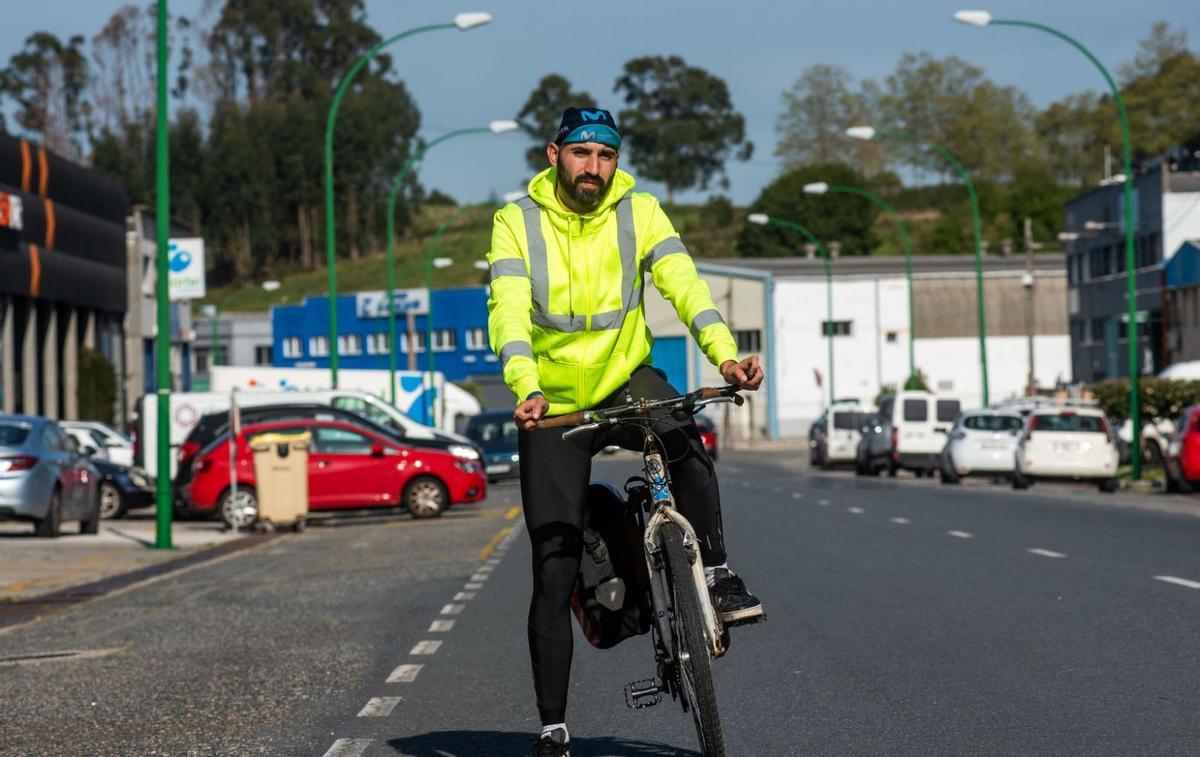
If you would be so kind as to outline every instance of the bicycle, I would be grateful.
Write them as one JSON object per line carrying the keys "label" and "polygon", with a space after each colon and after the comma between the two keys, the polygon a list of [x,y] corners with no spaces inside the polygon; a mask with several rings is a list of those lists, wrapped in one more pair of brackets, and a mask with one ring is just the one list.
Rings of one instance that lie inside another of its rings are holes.
{"label": "bicycle", "polygon": [[643,536],[642,544],[650,578],[651,603],[653,608],[651,630],[657,669],[657,677],[625,685],[626,704],[634,710],[659,704],[664,692],[679,701],[684,712],[691,712],[704,757],[722,757],[726,754],[710,667],[711,660],[721,657],[729,646],[729,633],[717,616],[711,602],[695,531],[675,506],[669,478],[665,448],[652,427],[660,412],[684,411],[693,414],[708,404],[729,402],[741,407],[744,401],[736,386],[702,388],[690,393],[657,400],[633,400],[627,394],[627,404],[609,409],[581,411],[540,421],[539,428],[568,428],[562,438],[623,424],[641,427],[643,440],[643,466],[645,478],[632,478],[626,485],[626,494],[640,500],[642,507],[635,508]]}

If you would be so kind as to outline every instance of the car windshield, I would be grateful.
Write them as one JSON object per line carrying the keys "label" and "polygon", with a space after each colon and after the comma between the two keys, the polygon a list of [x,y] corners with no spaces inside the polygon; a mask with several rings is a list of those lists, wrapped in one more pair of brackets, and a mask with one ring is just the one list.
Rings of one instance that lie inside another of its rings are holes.
{"label": "car windshield", "polygon": [[484,420],[477,420],[470,423],[465,434],[472,440],[478,442],[487,451],[510,449],[516,449],[518,429],[509,417]]}
{"label": "car windshield", "polygon": [[1019,417],[1002,415],[973,415],[965,418],[963,424],[967,429],[992,432],[1010,432],[1020,429],[1024,423]]}
{"label": "car windshield", "polygon": [[23,444],[28,436],[30,430],[29,426],[8,423],[0,424],[0,446],[18,446]]}
{"label": "car windshield", "polygon": [[834,413],[834,428],[840,430],[861,430],[867,423],[868,413],[853,411],[839,411]]}
{"label": "car windshield", "polygon": [[1030,431],[1043,432],[1066,432],[1105,433],[1106,429],[1103,424],[1103,419],[1097,416],[1069,413],[1036,415],[1031,421]]}

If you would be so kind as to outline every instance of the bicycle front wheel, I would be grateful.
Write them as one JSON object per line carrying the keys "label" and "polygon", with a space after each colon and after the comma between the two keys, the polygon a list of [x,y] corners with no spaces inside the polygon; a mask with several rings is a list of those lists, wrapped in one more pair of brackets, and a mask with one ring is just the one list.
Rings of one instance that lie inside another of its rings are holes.
{"label": "bicycle front wheel", "polygon": [[665,551],[674,609],[672,624],[681,689],[692,713],[703,757],[725,757],[726,753],[719,718],[715,692],[711,675],[709,650],[704,638],[704,627],[699,600],[684,542],[684,532],[674,523],[667,523],[662,527],[660,534]]}

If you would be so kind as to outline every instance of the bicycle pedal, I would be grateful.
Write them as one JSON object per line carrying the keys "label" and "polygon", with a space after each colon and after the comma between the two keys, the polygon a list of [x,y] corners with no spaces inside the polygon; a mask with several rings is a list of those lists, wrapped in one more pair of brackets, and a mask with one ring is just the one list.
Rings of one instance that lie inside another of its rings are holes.
{"label": "bicycle pedal", "polygon": [[627,707],[634,709],[640,709],[654,706],[661,702],[662,682],[656,679],[648,679],[625,684],[625,695]]}

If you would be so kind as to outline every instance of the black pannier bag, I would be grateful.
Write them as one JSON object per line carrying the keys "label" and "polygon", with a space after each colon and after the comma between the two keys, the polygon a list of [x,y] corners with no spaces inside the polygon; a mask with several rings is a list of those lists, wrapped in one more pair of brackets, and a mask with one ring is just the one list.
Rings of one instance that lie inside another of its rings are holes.
{"label": "black pannier bag", "polygon": [[572,609],[584,635],[594,647],[607,649],[630,637],[648,633],[652,618],[652,606],[648,571],[641,542],[642,532],[638,510],[641,504],[637,497],[628,501],[612,484],[593,483],[589,485],[584,524],[584,546],[580,569],[572,599]]}

